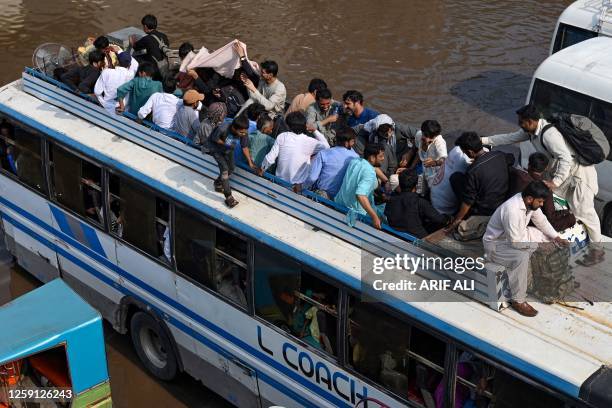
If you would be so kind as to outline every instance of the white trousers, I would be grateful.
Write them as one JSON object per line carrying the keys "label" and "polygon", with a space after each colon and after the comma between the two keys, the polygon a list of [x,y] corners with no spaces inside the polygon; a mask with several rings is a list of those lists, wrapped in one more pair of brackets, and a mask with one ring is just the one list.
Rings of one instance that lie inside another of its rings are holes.
{"label": "white trousers", "polygon": [[594,206],[594,199],[598,191],[597,176],[596,170],[594,166],[579,166],[573,175],[555,192],[566,199],[571,210],[575,217],[584,224],[591,242],[599,244],[602,240],[600,221]]}

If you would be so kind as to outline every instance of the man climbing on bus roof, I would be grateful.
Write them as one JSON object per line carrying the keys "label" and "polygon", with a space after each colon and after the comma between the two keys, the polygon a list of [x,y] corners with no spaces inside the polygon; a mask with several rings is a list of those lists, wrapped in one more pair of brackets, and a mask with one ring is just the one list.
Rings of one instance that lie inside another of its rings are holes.
{"label": "man climbing on bus roof", "polygon": [[[518,193],[506,201],[495,211],[488,224],[483,239],[485,257],[489,260],[506,267],[511,295],[510,305],[521,315],[533,317],[539,312],[526,302],[526,295],[528,283],[528,271],[531,253],[537,249],[540,243],[551,241],[558,246],[568,246],[568,242],[559,236],[557,232],[542,213],[541,208],[550,192],[549,188],[541,181],[533,181],[525,188],[522,193]],[[529,225],[532,221],[535,227]]]}
{"label": "man climbing on bus roof", "polygon": [[343,94],[343,99],[345,111],[350,114],[347,121],[347,126],[354,127],[358,125],[362,125],[375,118],[379,113],[369,108],[364,107],[364,100],[363,96],[359,91],[353,90],[349,90]]}
{"label": "man climbing on bus roof", "polygon": [[556,194],[565,199],[576,218],[584,224],[587,230],[591,244],[590,252],[577,262],[585,266],[591,266],[603,261],[605,253],[600,244],[602,240],[600,221],[594,206],[594,199],[598,191],[598,182],[596,170],[593,165],[583,165],[576,159],[576,153],[566,140],[562,133],[541,116],[534,106],[530,104],[517,110],[518,122],[521,129],[515,133],[503,134],[482,138],[483,143],[495,146],[511,144],[526,141],[530,141],[537,152],[545,154],[551,162],[544,183]]}
{"label": "man climbing on bus roof", "polygon": [[378,184],[375,168],[380,166],[385,158],[385,147],[381,144],[375,143],[371,143],[365,146],[363,158],[352,159],[347,168],[342,184],[338,193],[335,198],[335,202],[348,208],[348,221],[350,225],[354,225],[358,214],[371,216],[372,224],[376,229],[381,229],[382,221],[382,211],[377,208],[374,199],[374,192]]}
{"label": "man climbing on bus roof", "polygon": [[234,208],[239,202],[232,195],[229,179],[235,167],[235,150],[238,144],[239,144],[243,154],[247,161],[249,166],[253,169],[256,167],[252,161],[248,147],[248,133],[249,123],[248,118],[244,115],[240,115],[233,119],[231,124],[225,123],[220,125],[214,129],[210,136],[208,145],[213,158],[216,160],[219,167],[219,176],[214,182],[215,191],[224,193],[225,199],[225,204],[230,208]]}

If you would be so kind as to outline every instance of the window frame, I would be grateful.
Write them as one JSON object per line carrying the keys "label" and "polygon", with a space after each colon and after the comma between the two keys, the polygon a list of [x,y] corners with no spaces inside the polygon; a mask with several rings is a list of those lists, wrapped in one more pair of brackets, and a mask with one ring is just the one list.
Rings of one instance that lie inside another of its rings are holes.
{"label": "window frame", "polygon": [[560,22],[557,29],[557,34],[554,41],[553,47],[552,54],[579,43],[580,42],[569,45],[564,46],[565,40],[568,30],[573,30],[577,33],[584,33],[582,34],[590,33],[591,37],[582,41],[585,41],[589,39],[594,38],[599,36],[599,34],[591,30],[569,24]]}
{"label": "window frame", "polygon": [[44,133],[35,129],[12,117],[0,112],[0,120],[4,119],[9,123],[15,127],[19,126],[20,127],[39,138],[41,147],[39,152],[41,161],[42,181],[47,184],[42,186],[45,191],[39,190],[27,184],[21,180],[19,178],[16,174],[6,170],[0,166],[0,174],[7,177],[40,196],[50,200],[50,186],[49,172],[47,167],[48,163],[48,150],[47,146],[48,140],[48,136]]}
{"label": "window frame", "polygon": [[[210,218],[204,214],[181,202],[173,201],[172,209],[173,217],[172,231],[177,231],[174,224],[176,208],[182,209],[188,213],[192,213],[199,217],[216,229],[220,229],[246,242],[247,246],[247,261],[246,265],[247,281],[245,288],[245,296],[247,301],[247,305],[243,306],[237,303],[182,272],[178,268],[175,257],[175,241],[174,236],[175,232],[171,234],[171,245],[174,268],[174,272],[180,277],[186,280],[207,293],[212,295],[238,310],[252,317],[255,315],[254,304],[254,282],[253,275],[254,247],[253,240],[249,237],[232,229],[229,227]],[[216,244],[215,239],[215,251],[217,251]]]}

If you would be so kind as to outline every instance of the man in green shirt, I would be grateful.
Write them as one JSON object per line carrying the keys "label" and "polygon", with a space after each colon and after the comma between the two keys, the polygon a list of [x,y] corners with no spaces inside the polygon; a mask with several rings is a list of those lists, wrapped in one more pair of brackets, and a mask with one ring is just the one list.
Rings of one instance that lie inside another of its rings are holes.
{"label": "man in green shirt", "polygon": [[155,68],[152,63],[144,62],[139,65],[136,77],[121,86],[117,89],[117,101],[119,102],[118,113],[124,112],[125,108],[124,100],[127,95],[129,98],[129,107],[128,112],[136,116],[138,111],[147,101],[151,95],[157,92],[163,92],[163,87],[161,83],[152,79],[155,72]]}

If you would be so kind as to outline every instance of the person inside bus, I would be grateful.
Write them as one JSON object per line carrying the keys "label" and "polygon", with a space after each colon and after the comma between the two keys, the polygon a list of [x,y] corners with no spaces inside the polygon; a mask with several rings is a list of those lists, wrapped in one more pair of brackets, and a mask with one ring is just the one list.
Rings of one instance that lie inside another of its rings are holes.
{"label": "person inside bus", "polygon": [[408,233],[418,238],[423,238],[433,232],[451,223],[452,217],[445,214],[441,214],[433,208],[430,202],[416,194],[416,188],[418,180],[418,176],[415,169],[407,169],[399,174],[399,184],[398,193],[391,195],[385,206],[385,214],[390,226],[399,231]]}
{"label": "person inside bus", "polygon": [[350,114],[347,120],[347,124],[349,127],[353,127],[364,124],[377,117],[379,113],[369,108],[364,107],[364,98],[360,91],[353,90],[349,90],[344,93],[342,100],[343,100],[345,111]]}
{"label": "person inside bus", "polygon": [[80,92],[86,94],[94,94],[94,88],[102,70],[105,66],[105,54],[97,50],[93,50],[88,57],[89,64],[86,66],[74,66],[60,76],[61,82],[68,86],[71,90]]}
{"label": "person inside bus", "polygon": [[316,94],[321,90],[327,88],[327,84],[321,79],[317,78],[313,78],[310,82],[306,93],[296,95],[293,99],[290,105],[285,113],[285,116],[293,112],[300,111],[306,115],[306,109],[315,102]]}
{"label": "person inside bus", "polygon": [[374,201],[374,191],[378,185],[375,168],[380,166],[385,159],[385,146],[375,143],[371,143],[365,146],[363,158],[358,158],[351,160],[348,166],[341,186],[334,200],[335,202],[348,208],[348,214],[347,214],[349,225],[354,225],[357,215],[367,215],[371,217],[373,227],[381,229],[382,223],[381,219],[383,210],[378,209]]}
{"label": "person inside bus", "polygon": [[221,262],[217,276],[216,288],[219,293],[237,304],[246,307],[247,305],[245,290],[241,284],[241,275],[240,277],[241,268],[229,262],[218,258],[217,263]]}
{"label": "person inside bus", "polygon": [[295,112],[287,115],[286,123],[290,130],[279,134],[270,152],[266,155],[258,172],[259,175],[263,175],[264,171],[276,163],[276,176],[289,183],[294,186],[294,191],[299,191],[301,188],[301,184],[305,182],[309,174],[311,157],[320,151],[329,148],[327,141],[323,135],[317,131],[314,132],[314,138],[306,135],[306,117],[300,112]]}
{"label": "person inside bus", "polygon": [[355,143],[356,135],[354,129],[347,127],[339,129],[336,133],[336,146],[320,151],[314,158],[311,164],[309,176],[305,183],[306,187],[314,191],[325,198],[333,200],[340,189],[347,168],[351,160],[359,157],[353,149]]}
{"label": "person inside bus", "polygon": [[534,105],[529,104],[517,110],[518,122],[521,129],[517,132],[486,137],[482,138],[483,143],[495,146],[512,144],[526,141],[530,141],[537,152],[545,154],[551,160],[547,178],[543,181],[553,192],[566,200],[572,212],[586,227],[591,245],[590,252],[577,262],[585,266],[591,266],[603,261],[605,253],[600,244],[602,240],[600,221],[594,206],[595,196],[598,191],[598,181],[595,166],[586,166],[579,163],[575,157],[575,153],[565,140],[563,136],[554,126],[550,127],[549,122],[542,118]]}
{"label": "person inside bus", "polygon": [[233,119],[232,124],[223,123],[213,130],[209,138],[208,146],[213,157],[216,161],[219,167],[219,176],[214,182],[215,191],[224,193],[225,199],[225,204],[230,208],[234,207],[239,203],[232,195],[232,191],[230,185],[230,177],[235,167],[235,160],[234,151],[238,142],[251,169],[256,169],[255,165],[252,161],[248,147],[248,132],[249,122],[247,116],[241,115]]}
{"label": "person inside bus", "polygon": [[[488,223],[483,239],[485,258],[507,268],[508,280],[511,294],[510,301],[511,307],[524,316],[533,317],[538,313],[526,300],[526,295],[528,283],[528,270],[531,253],[537,249],[539,243],[551,241],[558,246],[564,247],[568,246],[568,241],[563,239],[545,217],[541,210],[545,200],[551,192],[543,181],[532,181],[522,192],[514,195],[497,208]],[[529,226],[531,221],[535,226]]]}
{"label": "person inside bus", "polygon": [[[510,173],[510,196],[522,192],[531,181],[543,181],[545,172],[548,167],[549,161],[547,156],[536,151],[529,156],[528,167],[527,171],[516,168],[511,168]],[[542,211],[553,227],[558,231],[562,231],[575,225],[576,219],[569,209],[556,210],[554,202],[553,192],[545,199],[542,209]]]}
{"label": "person inside bus", "polygon": [[499,151],[486,151],[478,134],[474,132],[464,132],[456,142],[464,153],[473,161],[464,173],[455,172],[450,178],[452,188],[461,204],[453,222],[447,228],[447,232],[451,232],[457,229],[456,239],[472,239],[481,238],[489,218],[506,199],[509,186],[509,167],[512,163],[509,156]]}
{"label": "person inside bus", "polygon": [[158,92],[163,92],[163,86],[161,82],[152,79],[155,72],[155,67],[150,63],[144,62],[139,64],[136,76],[126,83],[120,86],[117,90],[117,99],[119,106],[116,113],[122,113],[126,108],[126,99],[128,102],[128,112],[136,116],[141,107],[147,102],[151,95]]}
{"label": "person inside bus", "polygon": [[115,198],[116,199],[110,199],[110,231],[119,237],[123,237],[123,225],[124,225],[122,212],[121,211],[121,204],[120,200]]}
{"label": "person inside bus", "polygon": [[98,223],[102,223],[101,193],[99,189],[100,187],[93,179],[89,178],[84,178],[82,183],[83,187],[83,200],[85,212],[85,215],[92,220]]}
{"label": "person inside bus", "polygon": [[331,90],[327,89],[323,89],[317,92],[316,101],[307,108],[305,115],[307,119],[307,129],[311,132],[318,130],[325,136],[330,146],[335,146],[335,137],[339,116],[341,109],[341,104],[333,99]]}
{"label": "person inside bus", "polygon": [[14,159],[12,146],[9,141],[14,141],[14,127],[9,123],[3,120],[0,126],[0,164],[3,169],[10,171],[16,174],[15,160]]}
{"label": "person inside bus", "polygon": [[286,96],[287,96],[285,85],[277,78],[278,72],[278,64],[274,61],[268,60],[261,63],[261,75],[257,75],[246,56],[246,51],[237,41],[233,47],[240,57],[242,72],[240,77],[247,90],[249,98],[243,105],[238,114],[242,113],[251,103],[257,102],[262,104],[271,117],[284,113]]}

